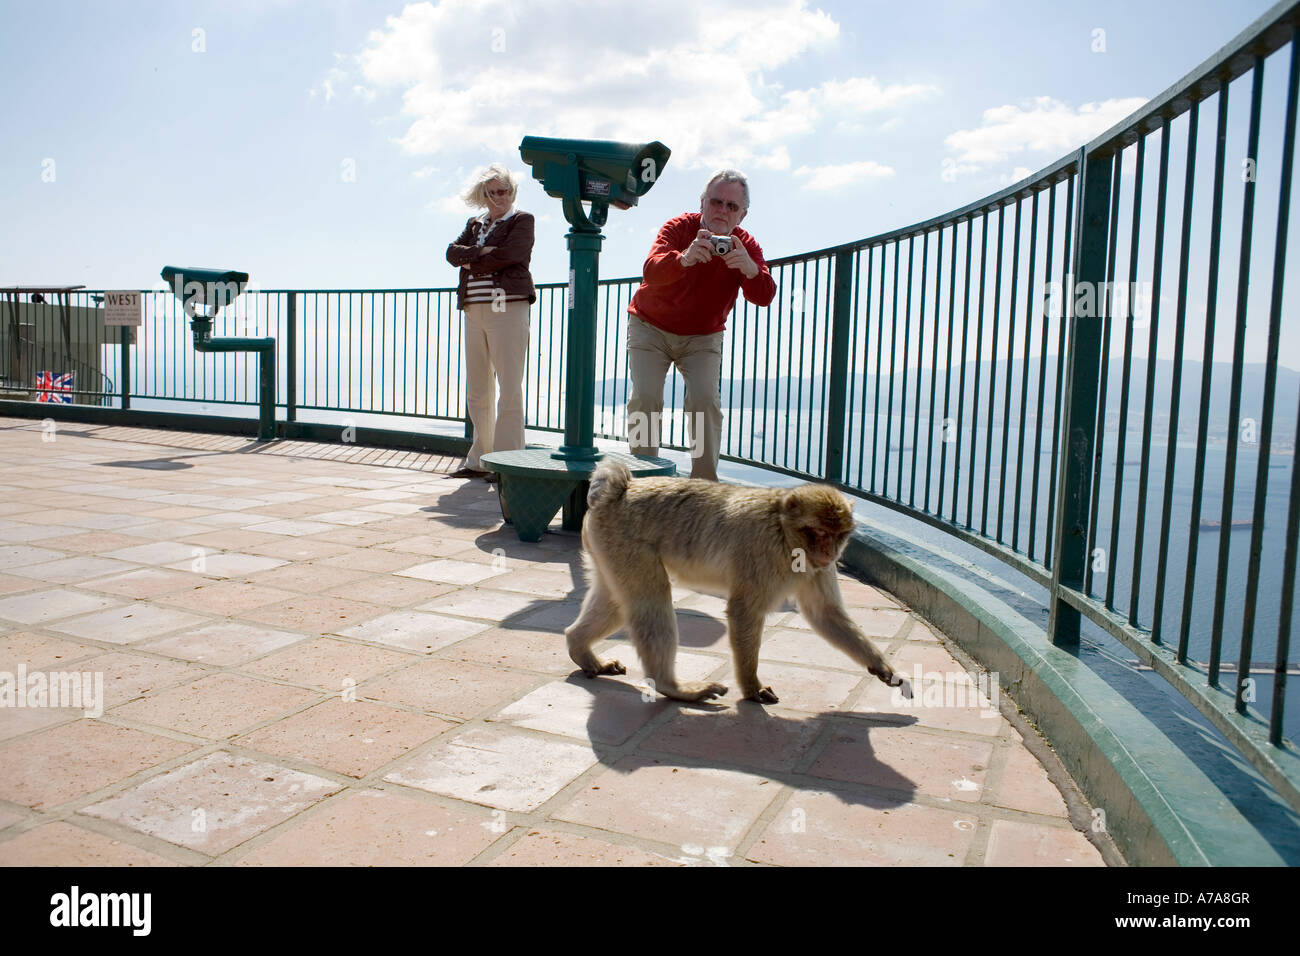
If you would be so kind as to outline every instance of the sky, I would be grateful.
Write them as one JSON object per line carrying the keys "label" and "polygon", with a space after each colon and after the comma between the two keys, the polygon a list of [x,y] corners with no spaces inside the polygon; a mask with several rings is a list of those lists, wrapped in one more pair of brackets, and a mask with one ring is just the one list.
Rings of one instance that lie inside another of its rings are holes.
{"label": "sky", "polygon": [[635,276],[661,223],[698,207],[700,193],[713,168],[735,166],[750,177],[751,207],[744,224],[770,259],[859,239],[958,208],[1052,163],[1165,90],[1270,8],[1263,0],[1147,0],[1143,2],[820,2],[813,0],[598,2],[591,0],[438,0],[424,3],[275,0],[73,2],[0,2],[0,125],[7,133],[0,160],[0,285],[49,283],[149,289],[167,264],[244,269],[261,288],[424,288],[455,284],[444,253],[471,213],[457,196],[476,167],[504,161],[523,179],[517,205],[538,217],[532,272],[538,282],[564,280],[568,261],[560,202],[545,195],[517,153],[523,135],[664,142],[673,152],[664,174],[634,210],[611,210],[600,266],[602,278]]}

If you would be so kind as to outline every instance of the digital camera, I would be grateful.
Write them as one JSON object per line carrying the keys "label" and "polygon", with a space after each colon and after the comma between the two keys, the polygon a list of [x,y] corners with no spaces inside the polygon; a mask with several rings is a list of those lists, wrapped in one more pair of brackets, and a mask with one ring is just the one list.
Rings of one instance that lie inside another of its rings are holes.
{"label": "digital camera", "polygon": [[732,250],[734,240],[732,236],[728,235],[715,235],[710,237],[710,242],[713,248],[715,254],[720,256],[728,254]]}

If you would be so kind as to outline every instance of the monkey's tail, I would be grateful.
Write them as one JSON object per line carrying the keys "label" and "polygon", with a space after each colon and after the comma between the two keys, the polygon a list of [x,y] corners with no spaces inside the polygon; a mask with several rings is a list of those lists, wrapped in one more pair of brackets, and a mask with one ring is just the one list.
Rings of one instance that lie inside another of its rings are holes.
{"label": "monkey's tail", "polygon": [[607,502],[617,501],[624,496],[631,478],[631,473],[627,466],[621,462],[607,460],[598,465],[590,480],[587,498],[588,509],[594,509]]}

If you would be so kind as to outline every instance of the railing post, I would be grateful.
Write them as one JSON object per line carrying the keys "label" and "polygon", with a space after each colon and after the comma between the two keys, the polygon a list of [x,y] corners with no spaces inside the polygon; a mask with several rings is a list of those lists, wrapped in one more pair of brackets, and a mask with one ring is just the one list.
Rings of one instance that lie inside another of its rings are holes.
{"label": "railing post", "polygon": [[286,422],[296,422],[296,394],[297,316],[297,291],[287,292],[286,329]]}
{"label": "railing post", "polygon": [[130,410],[131,377],[130,366],[130,348],[133,337],[132,326],[123,325],[119,327],[120,337],[120,356],[121,374],[120,378],[121,390],[120,401],[122,410]]}
{"label": "railing post", "polygon": [[[1049,640],[1058,645],[1078,645],[1080,631],[1080,612],[1062,599],[1062,590],[1082,591],[1087,563],[1087,530],[1096,441],[1096,415],[1102,357],[1101,351],[1105,297],[1100,294],[1105,277],[1111,180],[1113,158],[1092,156],[1080,149],[1080,198],[1075,224],[1073,275],[1065,294],[1069,332],[1069,354],[1065,372],[1063,436],[1060,459],[1052,464],[1059,475],[1048,630]],[[1075,305],[1081,300],[1092,305],[1092,315],[1075,315]]]}
{"label": "railing post", "polygon": [[847,384],[849,362],[854,250],[845,248],[836,253],[832,314],[827,423],[823,478],[829,483],[843,483],[845,427],[848,411],[846,407],[848,391]]}

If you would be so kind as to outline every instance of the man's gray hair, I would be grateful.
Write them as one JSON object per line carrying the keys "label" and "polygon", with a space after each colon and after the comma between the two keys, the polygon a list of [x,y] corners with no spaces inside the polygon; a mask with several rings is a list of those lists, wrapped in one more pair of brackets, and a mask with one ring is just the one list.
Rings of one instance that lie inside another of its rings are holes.
{"label": "man's gray hair", "polygon": [[746,177],[740,172],[734,169],[723,169],[714,173],[701,195],[702,204],[707,197],[709,189],[716,183],[721,182],[725,183],[734,182],[739,184],[742,188],[744,196],[744,207],[746,211],[749,207],[750,201],[749,189]]}
{"label": "man's gray hair", "polygon": [[497,179],[508,186],[510,193],[512,205],[517,195],[518,181],[512,172],[503,164],[495,163],[476,171],[461,196],[463,200],[469,207],[488,208],[487,185]]}

